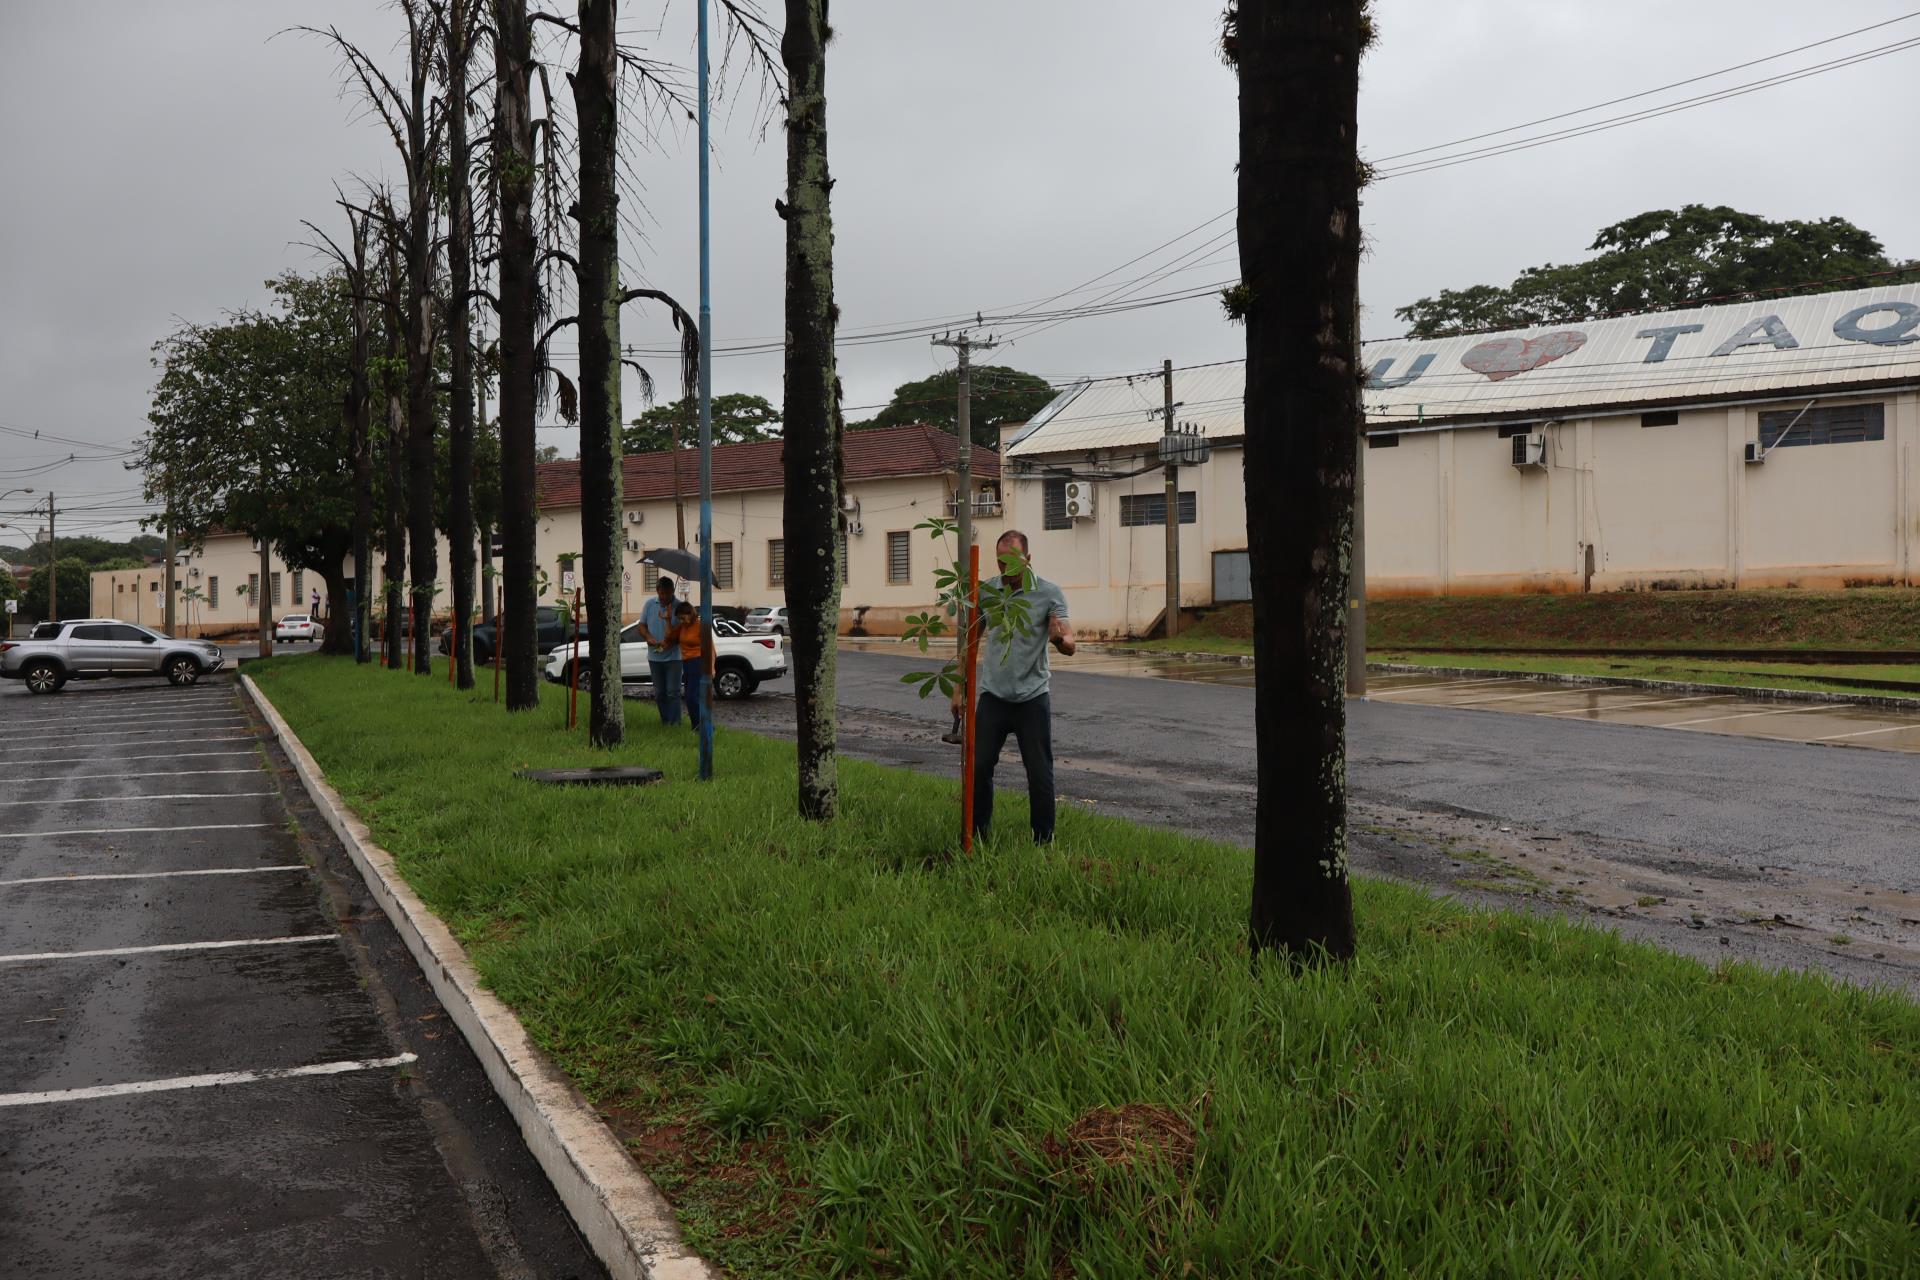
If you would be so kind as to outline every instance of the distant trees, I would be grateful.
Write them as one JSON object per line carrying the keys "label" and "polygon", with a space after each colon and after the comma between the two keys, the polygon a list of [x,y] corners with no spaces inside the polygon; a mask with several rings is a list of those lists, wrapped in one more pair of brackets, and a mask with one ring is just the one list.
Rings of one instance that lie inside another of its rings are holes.
{"label": "distant trees", "polygon": [[[623,428],[623,448],[626,453],[655,452],[694,445],[697,433],[697,403],[689,396],[650,408]],[[781,411],[761,396],[741,392],[714,396],[711,406],[711,428],[714,445],[731,444],[779,438]]]}
{"label": "distant trees", "polygon": [[[114,560],[98,563],[64,555],[59,556],[55,572],[60,618],[70,618],[92,616],[90,573],[97,570],[141,568],[142,561],[136,559]],[[48,572],[43,564],[31,577],[21,595],[20,609],[25,616],[37,619],[48,619]],[[0,601],[10,597],[0,593]]]}
{"label": "distant trees", "polygon": [[[1040,377],[1006,366],[978,365],[971,372],[970,425],[975,444],[997,450],[1001,425],[1027,421],[1057,395],[1056,389]],[[887,407],[870,420],[852,425],[856,429],[926,423],[941,426],[950,433],[958,428],[958,371],[945,370],[926,378],[897,386]]]}
{"label": "distant trees", "polygon": [[[1861,287],[1860,277],[1897,268],[1875,236],[1838,216],[1813,221],[1773,220],[1728,208],[1691,204],[1677,210],[1651,210],[1599,230],[1589,248],[1597,255],[1583,262],[1527,268],[1509,286],[1476,285],[1420,299],[1394,312],[1417,337],[1552,324],[1600,315],[1669,309],[1704,300],[1760,292],[1776,297]],[[1920,280],[1920,268],[1881,281]]]}

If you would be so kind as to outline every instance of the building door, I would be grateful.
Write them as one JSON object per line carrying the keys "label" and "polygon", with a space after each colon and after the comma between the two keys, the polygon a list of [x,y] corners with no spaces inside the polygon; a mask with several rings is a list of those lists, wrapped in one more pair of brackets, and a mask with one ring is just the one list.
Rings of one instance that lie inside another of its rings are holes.
{"label": "building door", "polygon": [[1220,604],[1252,600],[1249,552],[1245,550],[1213,552],[1213,604]]}

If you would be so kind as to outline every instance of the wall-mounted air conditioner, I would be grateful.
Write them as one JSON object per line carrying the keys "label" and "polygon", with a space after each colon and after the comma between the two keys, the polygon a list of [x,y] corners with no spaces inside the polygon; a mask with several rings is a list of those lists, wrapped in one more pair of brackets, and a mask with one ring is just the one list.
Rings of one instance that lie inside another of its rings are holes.
{"label": "wall-mounted air conditioner", "polygon": [[626,542],[627,549],[631,552],[638,553],[641,549],[641,543],[635,539],[628,539]]}
{"label": "wall-mounted air conditioner", "polygon": [[856,519],[849,519],[847,522],[847,531],[850,535],[859,536],[863,534],[864,528],[862,522]]}
{"label": "wall-mounted air conditioner", "polygon": [[1764,463],[1766,456],[1766,452],[1758,441],[1747,441],[1744,445],[1743,457],[1745,462],[1749,464],[1757,464]]}
{"label": "wall-mounted air conditioner", "polygon": [[1517,468],[1544,468],[1546,464],[1546,440],[1543,434],[1523,434],[1511,437],[1511,464]]}
{"label": "wall-mounted air conditioner", "polygon": [[638,510],[629,510],[625,516],[626,522],[631,525],[640,525],[643,521],[643,512]]}
{"label": "wall-mounted air conditioner", "polygon": [[1087,481],[1068,481],[1063,485],[1066,514],[1072,520],[1092,520],[1095,514],[1095,492],[1094,483]]}

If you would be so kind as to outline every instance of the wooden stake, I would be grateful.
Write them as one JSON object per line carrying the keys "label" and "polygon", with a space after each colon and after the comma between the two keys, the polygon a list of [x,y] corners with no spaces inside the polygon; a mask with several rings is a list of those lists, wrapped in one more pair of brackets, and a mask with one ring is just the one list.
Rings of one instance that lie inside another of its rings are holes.
{"label": "wooden stake", "polygon": [[582,605],[581,591],[577,588],[573,605],[573,641],[570,659],[570,698],[567,722],[568,729],[575,727],[578,721],[577,706],[579,663],[579,654],[578,649],[580,616]]}
{"label": "wooden stake", "polygon": [[494,615],[496,631],[494,642],[493,664],[494,670],[494,702],[499,703],[500,694],[501,652],[504,629],[504,588],[497,590],[497,603]]}

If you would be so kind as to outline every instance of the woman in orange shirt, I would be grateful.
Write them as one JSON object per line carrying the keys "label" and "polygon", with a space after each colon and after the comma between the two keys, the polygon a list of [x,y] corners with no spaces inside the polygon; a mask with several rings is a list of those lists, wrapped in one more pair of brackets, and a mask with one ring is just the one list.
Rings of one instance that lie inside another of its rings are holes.
{"label": "woman in orange shirt", "polygon": [[685,709],[693,728],[698,732],[702,717],[703,696],[709,677],[708,647],[700,618],[690,603],[682,601],[676,608],[675,623],[669,637],[669,644],[677,644],[682,660],[682,688]]}

